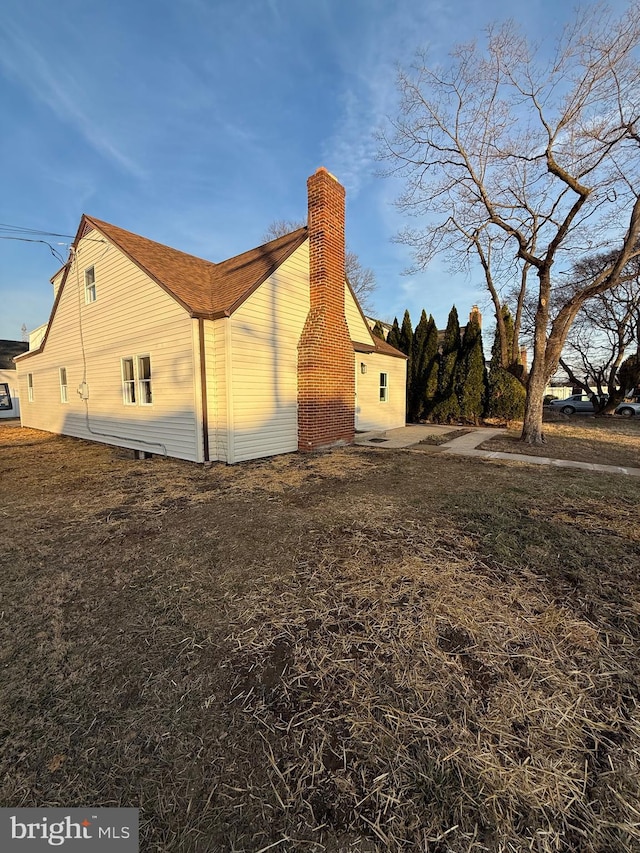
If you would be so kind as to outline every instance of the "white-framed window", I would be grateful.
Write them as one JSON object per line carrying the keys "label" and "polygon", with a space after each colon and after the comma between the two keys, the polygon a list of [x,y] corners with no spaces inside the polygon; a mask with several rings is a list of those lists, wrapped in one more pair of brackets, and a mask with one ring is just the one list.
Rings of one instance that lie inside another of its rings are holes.
{"label": "white-framed window", "polygon": [[141,405],[150,405],[152,401],[151,369],[150,355],[144,355],[137,358],[137,364],[139,395],[139,401]]}
{"label": "white-framed window", "polygon": [[134,357],[126,357],[121,359],[121,364],[123,399],[125,405],[152,405],[152,387],[151,360],[149,355],[141,355]]}
{"label": "white-framed window", "polygon": [[379,394],[379,398],[380,402],[384,402],[388,401],[388,374],[385,372],[381,372],[380,375]]}
{"label": "white-framed window", "polygon": [[34,398],[33,373],[28,373],[27,376],[28,402],[33,402]]}
{"label": "white-framed window", "polygon": [[88,304],[96,301],[97,297],[95,274],[95,269],[93,266],[85,270],[84,276],[85,280],[85,303]]}
{"label": "white-framed window", "polygon": [[136,401],[135,375],[134,370],[134,358],[123,358],[121,361],[123,389],[123,400],[126,405],[134,405]]}
{"label": "white-framed window", "polygon": [[67,384],[67,374],[66,367],[60,367],[59,370],[60,397],[61,403],[68,403]]}

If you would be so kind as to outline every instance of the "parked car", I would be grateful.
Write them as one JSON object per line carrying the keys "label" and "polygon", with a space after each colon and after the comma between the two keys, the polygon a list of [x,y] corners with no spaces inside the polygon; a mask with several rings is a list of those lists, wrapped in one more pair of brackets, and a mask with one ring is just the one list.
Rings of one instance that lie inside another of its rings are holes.
{"label": "parked car", "polygon": [[615,414],[618,414],[624,417],[631,417],[635,415],[640,415],[640,402],[630,402],[626,401],[618,405],[614,411]]}
{"label": "parked car", "polygon": [[560,411],[565,414],[570,415],[576,412],[594,412],[594,407],[591,398],[585,395],[575,394],[563,400],[552,400],[548,407],[555,411]]}

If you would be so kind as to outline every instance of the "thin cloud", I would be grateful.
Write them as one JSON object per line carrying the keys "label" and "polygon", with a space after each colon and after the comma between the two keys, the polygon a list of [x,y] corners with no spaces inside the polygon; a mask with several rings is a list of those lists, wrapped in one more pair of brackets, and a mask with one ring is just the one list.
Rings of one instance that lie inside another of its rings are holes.
{"label": "thin cloud", "polygon": [[5,37],[0,39],[0,63],[9,75],[15,79],[34,97],[48,106],[60,119],[73,125],[96,151],[135,177],[143,178],[147,175],[141,167],[121,151],[109,138],[103,126],[97,127],[95,118],[89,116],[80,106],[81,92],[72,78],[59,68],[46,61],[19,28],[6,22],[0,22],[0,36],[4,30]]}
{"label": "thin cloud", "polygon": [[341,61],[345,76],[344,87],[339,96],[341,115],[338,127],[325,144],[323,153],[338,174],[344,177],[347,190],[354,196],[370,180],[374,172],[378,146],[375,135],[393,111],[397,95],[396,84],[396,64],[401,58],[406,59],[419,45],[422,34],[428,33],[431,38],[449,25],[451,11],[440,2],[423,3],[413,0],[391,8],[384,2],[376,3],[371,10],[368,28],[363,27],[359,35],[359,50],[356,59],[352,54],[352,43],[345,44]]}

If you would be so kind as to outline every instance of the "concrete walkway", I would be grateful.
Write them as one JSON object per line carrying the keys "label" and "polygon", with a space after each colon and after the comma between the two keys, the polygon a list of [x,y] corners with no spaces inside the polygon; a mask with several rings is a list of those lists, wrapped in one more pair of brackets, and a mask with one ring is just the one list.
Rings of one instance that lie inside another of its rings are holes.
{"label": "concrete walkway", "polygon": [[[405,448],[418,443],[432,436],[443,434],[459,429],[448,425],[428,424],[411,424],[401,428],[397,428],[384,431],[377,431],[357,433],[353,444],[375,447],[383,447],[389,449]],[[478,446],[476,442],[472,447]]]}
{"label": "concrete walkway", "polygon": [[[614,473],[640,477],[640,468],[607,465],[581,462],[538,456],[476,449],[480,444],[496,435],[504,434],[504,430],[488,428],[471,428],[469,433],[436,446],[434,450],[450,454],[556,467],[576,469],[602,473]],[[455,431],[458,427],[429,424],[420,424],[379,432],[362,433],[357,435],[354,443],[363,446],[387,448],[405,448],[419,443],[429,437]]]}

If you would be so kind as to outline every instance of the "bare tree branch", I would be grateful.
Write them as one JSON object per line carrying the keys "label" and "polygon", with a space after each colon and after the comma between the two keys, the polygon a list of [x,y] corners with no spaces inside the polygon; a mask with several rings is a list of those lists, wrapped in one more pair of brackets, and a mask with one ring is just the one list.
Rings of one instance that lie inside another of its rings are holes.
{"label": "bare tree branch", "polygon": [[[399,74],[400,108],[387,133],[381,136],[381,157],[390,163],[390,172],[404,178],[405,186],[397,206],[407,214],[428,220],[422,227],[405,230],[399,239],[412,246],[417,266],[424,267],[438,254],[444,253],[459,263],[478,264],[493,303],[499,328],[500,307],[513,278],[511,264],[519,266],[519,285],[512,290],[517,328],[531,309],[533,357],[528,380],[523,440],[542,443],[542,399],[545,385],[557,368],[569,330],[585,302],[618,286],[638,250],[640,230],[640,71],[637,55],[640,47],[640,3],[632,0],[626,12],[617,17],[602,3],[579,12],[565,30],[550,60],[531,46],[513,23],[488,28],[483,46],[473,43],[455,47],[446,66],[434,68],[419,54],[413,67]],[[563,276],[585,254],[595,254],[615,247],[608,264],[567,292]]]}

